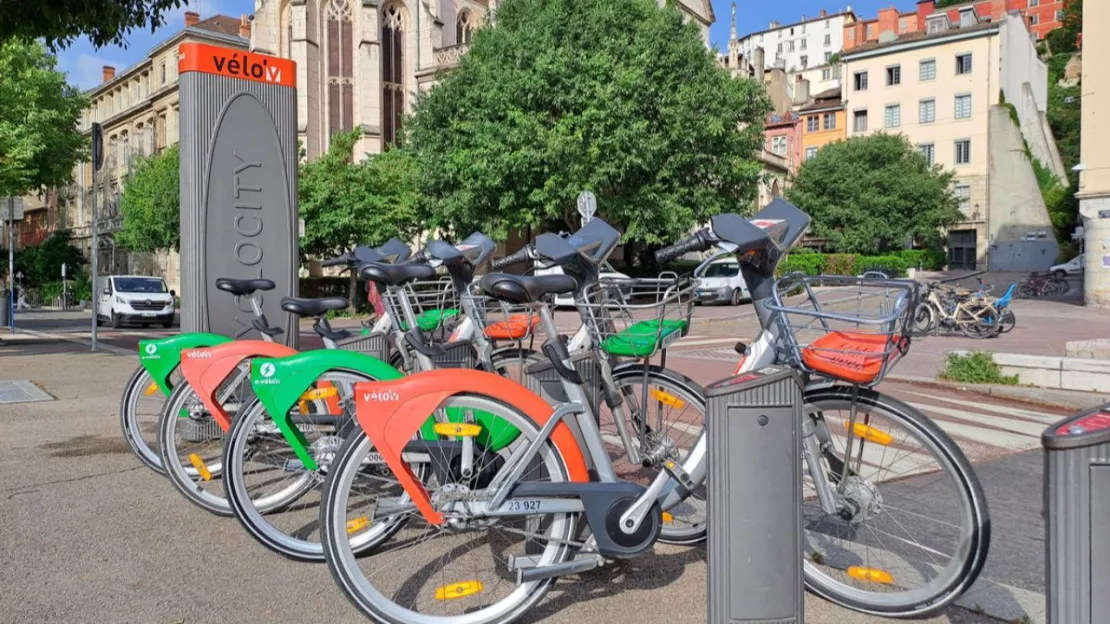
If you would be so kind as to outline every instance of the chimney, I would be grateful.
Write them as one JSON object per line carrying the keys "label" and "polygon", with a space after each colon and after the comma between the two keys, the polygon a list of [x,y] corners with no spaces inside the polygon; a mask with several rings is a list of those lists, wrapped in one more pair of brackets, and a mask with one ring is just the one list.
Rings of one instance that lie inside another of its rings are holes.
{"label": "chimney", "polygon": [[251,24],[246,14],[242,14],[239,26],[239,36],[246,39],[250,39],[251,33]]}
{"label": "chimney", "polygon": [[114,79],[116,71],[115,67],[107,65],[103,65],[102,68],[102,82],[106,83]]}
{"label": "chimney", "polygon": [[824,18],[828,16],[827,10],[823,9],[821,9],[819,15],[819,17]]}
{"label": "chimney", "polygon": [[185,19],[185,27],[191,27],[198,23],[200,17],[198,12],[192,11],[186,11],[184,15]]}
{"label": "chimney", "polygon": [[800,106],[805,105],[809,102],[810,94],[810,85],[809,80],[802,78],[800,74],[797,78],[794,90],[794,104]]}

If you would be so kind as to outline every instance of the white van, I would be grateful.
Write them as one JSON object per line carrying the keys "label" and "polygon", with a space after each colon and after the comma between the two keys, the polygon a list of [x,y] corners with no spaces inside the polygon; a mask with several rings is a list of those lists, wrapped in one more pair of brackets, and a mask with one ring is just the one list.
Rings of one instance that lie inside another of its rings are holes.
{"label": "white van", "polygon": [[738,305],[743,301],[750,299],[750,294],[745,281],[740,272],[740,266],[738,261],[732,254],[712,262],[705,267],[701,274],[696,276],[700,281],[696,292],[695,303],[726,303],[732,305]]}
{"label": "white van", "polygon": [[[602,280],[629,280],[629,276],[616,270],[607,262],[603,262],[599,268],[599,278]],[[535,262],[534,275],[564,274],[562,266],[543,267],[540,262]],[[575,305],[572,294],[565,294],[554,297],[554,304],[559,307],[570,307]]]}
{"label": "white van", "polygon": [[97,309],[97,324],[107,321],[113,328],[118,328],[125,323],[149,325],[160,324],[166,328],[172,327],[174,319],[174,292],[168,289],[165,280],[159,277],[141,276],[104,276],[97,279],[98,304]]}

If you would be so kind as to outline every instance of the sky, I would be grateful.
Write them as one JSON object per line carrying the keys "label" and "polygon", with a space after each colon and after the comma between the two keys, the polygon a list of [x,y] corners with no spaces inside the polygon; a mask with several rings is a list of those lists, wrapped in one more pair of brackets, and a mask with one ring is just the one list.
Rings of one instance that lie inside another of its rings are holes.
{"label": "sky", "polygon": [[[58,55],[60,69],[68,74],[70,81],[85,90],[101,83],[103,65],[111,65],[120,70],[139,62],[150,49],[183,27],[185,10],[193,10],[199,12],[202,19],[220,13],[235,17],[253,12],[254,0],[189,0],[188,4],[174,11],[168,16],[167,25],[152,34],[149,29],[132,31],[125,46],[112,46],[96,49],[85,39],[80,39]],[[878,9],[891,4],[890,0],[857,0],[850,3],[819,0],[779,0],[773,3],[760,0],[739,0],[737,4],[737,26],[739,35],[766,29],[771,21],[776,20],[785,24],[800,21],[803,15],[814,17],[823,8],[834,14],[850,6],[857,15],[868,18],[874,17]],[[731,0],[712,0],[717,19],[711,30],[711,43],[721,50],[726,49],[730,30]],[[914,0],[900,0],[894,4],[904,11],[914,8]]]}

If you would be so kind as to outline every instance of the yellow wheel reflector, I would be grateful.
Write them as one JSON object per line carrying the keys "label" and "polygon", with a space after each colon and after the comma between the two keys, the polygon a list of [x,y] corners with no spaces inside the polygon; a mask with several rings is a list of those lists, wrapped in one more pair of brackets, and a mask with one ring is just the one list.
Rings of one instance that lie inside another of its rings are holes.
{"label": "yellow wheel reflector", "polygon": [[685,404],[683,400],[676,396],[662,390],[653,388],[648,390],[652,397],[661,404],[678,409],[683,407]]}
{"label": "yellow wheel reflector", "polygon": [[437,600],[446,601],[465,597],[480,593],[484,588],[480,581],[475,580],[473,581],[466,581],[447,585],[437,588],[435,596]]}
{"label": "yellow wheel reflector", "polygon": [[371,523],[367,517],[359,517],[348,521],[346,524],[346,529],[348,534],[356,533],[369,527]]}
{"label": "yellow wheel reflector", "polygon": [[325,388],[311,389],[302,394],[300,398],[303,401],[310,401],[331,398],[338,395],[337,389],[334,387],[323,387]]}
{"label": "yellow wheel reflector", "polygon": [[891,574],[884,570],[873,568],[850,566],[847,571],[848,575],[853,578],[858,580],[869,581],[882,584],[892,584],[894,580]]}
{"label": "yellow wheel reflector", "polygon": [[662,522],[665,524],[673,524],[674,519],[672,514],[666,512],[662,512]]}
{"label": "yellow wheel reflector", "polygon": [[204,461],[197,454],[193,453],[188,456],[189,460],[200,475],[204,481],[210,481],[212,477],[211,473]]}
{"label": "yellow wheel reflector", "polygon": [[159,387],[156,382],[152,382],[144,391],[145,396],[152,396],[159,391]]}
{"label": "yellow wheel reflector", "polygon": [[482,430],[481,426],[476,424],[462,423],[438,423],[434,425],[435,434],[442,436],[465,437],[473,437],[479,435]]}
{"label": "yellow wheel reflector", "polygon": [[[852,429],[854,435],[860,438],[883,445],[889,445],[892,441],[892,436],[884,432],[877,429],[861,423],[856,423]],[[844,425],[846,429],[849,427],[849,422],[844,420]]]}

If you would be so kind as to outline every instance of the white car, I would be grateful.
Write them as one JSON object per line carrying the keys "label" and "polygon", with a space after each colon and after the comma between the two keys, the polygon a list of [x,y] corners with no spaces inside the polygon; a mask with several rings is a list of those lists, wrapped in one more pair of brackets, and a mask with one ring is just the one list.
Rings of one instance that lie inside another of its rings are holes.
{"label": "white car", "polygon": [[738,305],[743,301],[750,299],[750,294],[745,281],[740,272],[740,266],[735,257],[730,255],[712,262],[705,267],[700,275],[694,275],[701,280],[696,291],[695,303],[726,303],[732,305]]}
{"label": "white car", "polygon": [[97,324],[107,321],[113,328],[118,328],[125,323],[149,325],[160,324],[166,328],[172,327],[174,320],[174,292],[168,289],[165,280],[159,277],[141,276],[104,276],[97,279],[98,296],[97,315]]}
{"label": "white car", "polygon": [[1084,254],[1081,254],[1066,263],[1055,265],[1048,270],[1052,276],[1061,278],[1069,276],[1082,274],[1084,270]]}
{"label": "white car", "polygon": [[[599,276],[601,280],[611,279],[622,280],[629,280],[629,276],[615,270],[608,262],[604,262],[600,267]],[[562,266],[556,266],[544,268],[537,262],[535,265],[534,275],[564,274]],[[554,305],[561,307],[567,307],[574,306],[573,296],[569,294],[554,297]]]}

